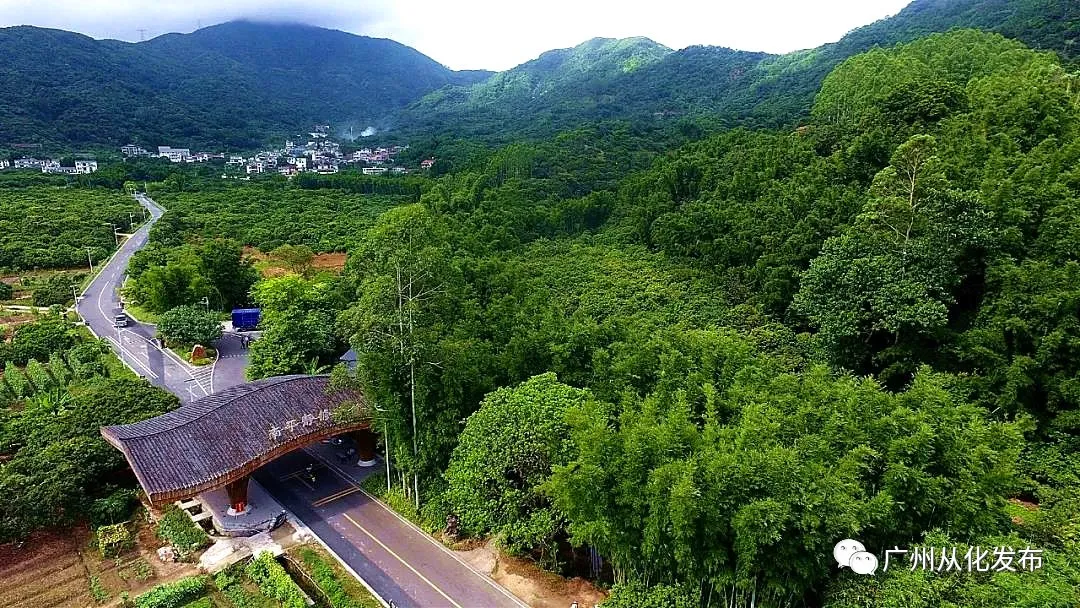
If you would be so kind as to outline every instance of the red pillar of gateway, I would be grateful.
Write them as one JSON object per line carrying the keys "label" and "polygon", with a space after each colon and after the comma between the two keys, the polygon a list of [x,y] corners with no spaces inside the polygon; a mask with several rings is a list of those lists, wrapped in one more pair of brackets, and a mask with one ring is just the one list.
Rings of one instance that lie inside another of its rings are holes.
{"label": "red pillar of gateway", "polygon": [[376,435],[369,429],[360,429],[351,433],[356,445],[358,460],[368,462],[375,460],[376,455]]}
{"label": "red pillar of gateway", "polygon": [[234,514],[239,514],[243,512],[247,505],[248,482],[249,476],[244,474],[244,476],[226,485],[225,489],[228,495],[231,509]]}

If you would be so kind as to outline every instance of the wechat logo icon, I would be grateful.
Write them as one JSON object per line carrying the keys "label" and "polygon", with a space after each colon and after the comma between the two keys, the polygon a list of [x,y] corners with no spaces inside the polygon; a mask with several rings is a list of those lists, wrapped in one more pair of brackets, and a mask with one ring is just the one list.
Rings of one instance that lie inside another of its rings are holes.
{"label": "wechat logo icon", "polygon": [[851,539],[844,539],[835,544],[833,551],[833,556],[840,568],[849,567],[854,573],[865,575],[873,575],[878,567],[878,561],[875,555],[867,551],[864,545],[859,541]]}

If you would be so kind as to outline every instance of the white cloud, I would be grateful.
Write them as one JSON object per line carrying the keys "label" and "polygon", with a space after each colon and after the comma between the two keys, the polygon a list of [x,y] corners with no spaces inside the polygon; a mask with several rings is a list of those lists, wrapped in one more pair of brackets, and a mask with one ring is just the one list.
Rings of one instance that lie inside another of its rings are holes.
{"label": "white cloud", "polygon": [[342,2],[227,0],[169,0],[150,2],[131,0],[0,0],[0,25],[27,24],[78,31],[94,37],[137,41],[143,28],[149,37],[173,31],[190,32],[198,27],[239,18],[297,21],[367,35],[391,38],[408,45],[455,69],[505,69],[534,58],[547,49],[570,47],[595,36],[612,37],[645,36],[675,49],[697,44],[725,46],[737,49],[781,53],[834,41],[851,29],[898,12],[908,0],[669,0],[645,2],[641,0],[548,0],[543,3],[485,0],[375,0]]}

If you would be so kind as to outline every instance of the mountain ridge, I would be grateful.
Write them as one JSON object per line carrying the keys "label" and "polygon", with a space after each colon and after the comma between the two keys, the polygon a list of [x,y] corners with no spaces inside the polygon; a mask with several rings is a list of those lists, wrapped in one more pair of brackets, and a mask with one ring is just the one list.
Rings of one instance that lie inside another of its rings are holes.
{"label": "mountain ridge", "polygon": [[25,142],[59,145],[94,143],[114,146],[131,142],[150,146],[159,144],[219,148],[251,148],[273,136],[306,130],[314,123],[332,121],[339,127],[364,126],[431,91],[452,84],[467,84],[488,77],[490,73],[475,71],[455,72],[414,49],[388,39],[372,38],[308,25],[236,21],[203,28],[190,34],[166,34],[141,43],[94,39],[81,34],[55,29],[19,26],[0,29],[0,47],[6,50],[7,60],[0,65],[0,113],[8,118],[0,123],[0,145]]}
{"label": "mountain ridge", "polygon": [[[1054,51],[1067,60],[1080,58],[1080,5],[1068,0],[915,0],[896,14],[850,31],[838,41],[782,55],[776,55],[699,45],[673,51],[636,73],[613,79],[605,72],[592,79],[580,78],[563,99],[539,101],[531,107],[522,107],[518,99],[500,99],[481,96],[487,82],[436,90],[398,112],[395,127],[407,135],[439,129],[460,137],[480,137],[499,143],[522,137],[543,137],[576,124],[610,119],[637,121],[687,117],[707,117],[712,123],[727,126],[775,127],[792,126],[807,116],[816,93],[826,75],[843,60],[876,47],[889,47],[937,32],[966,27],[1000,33],[1038,49]],[[522,71],[535,71],[536,59],[491,77],[512,80]],[[531,72],[530,78],[544,77]]]}

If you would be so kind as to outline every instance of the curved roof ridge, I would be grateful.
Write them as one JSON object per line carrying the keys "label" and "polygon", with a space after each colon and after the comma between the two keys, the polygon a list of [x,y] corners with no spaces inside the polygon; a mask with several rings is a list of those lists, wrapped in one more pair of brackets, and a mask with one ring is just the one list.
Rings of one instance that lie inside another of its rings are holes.
{"label": "curved roof ridge", "polygon": [[[129,424],[103,427],[118,439],[126,440],[151,437],[161,433],[171,432],[180,427],[197,421],[233,403],[240,398],[257,393],[263,390],[297,380],[311,378],[328,378],[328,375],[310,375],[297,374],[259,379],[255,381],[230,387],[221,392],[208,395],[156,417]],[[144,432],[138,432],[142,427],[161,422],[174,423]]]}

